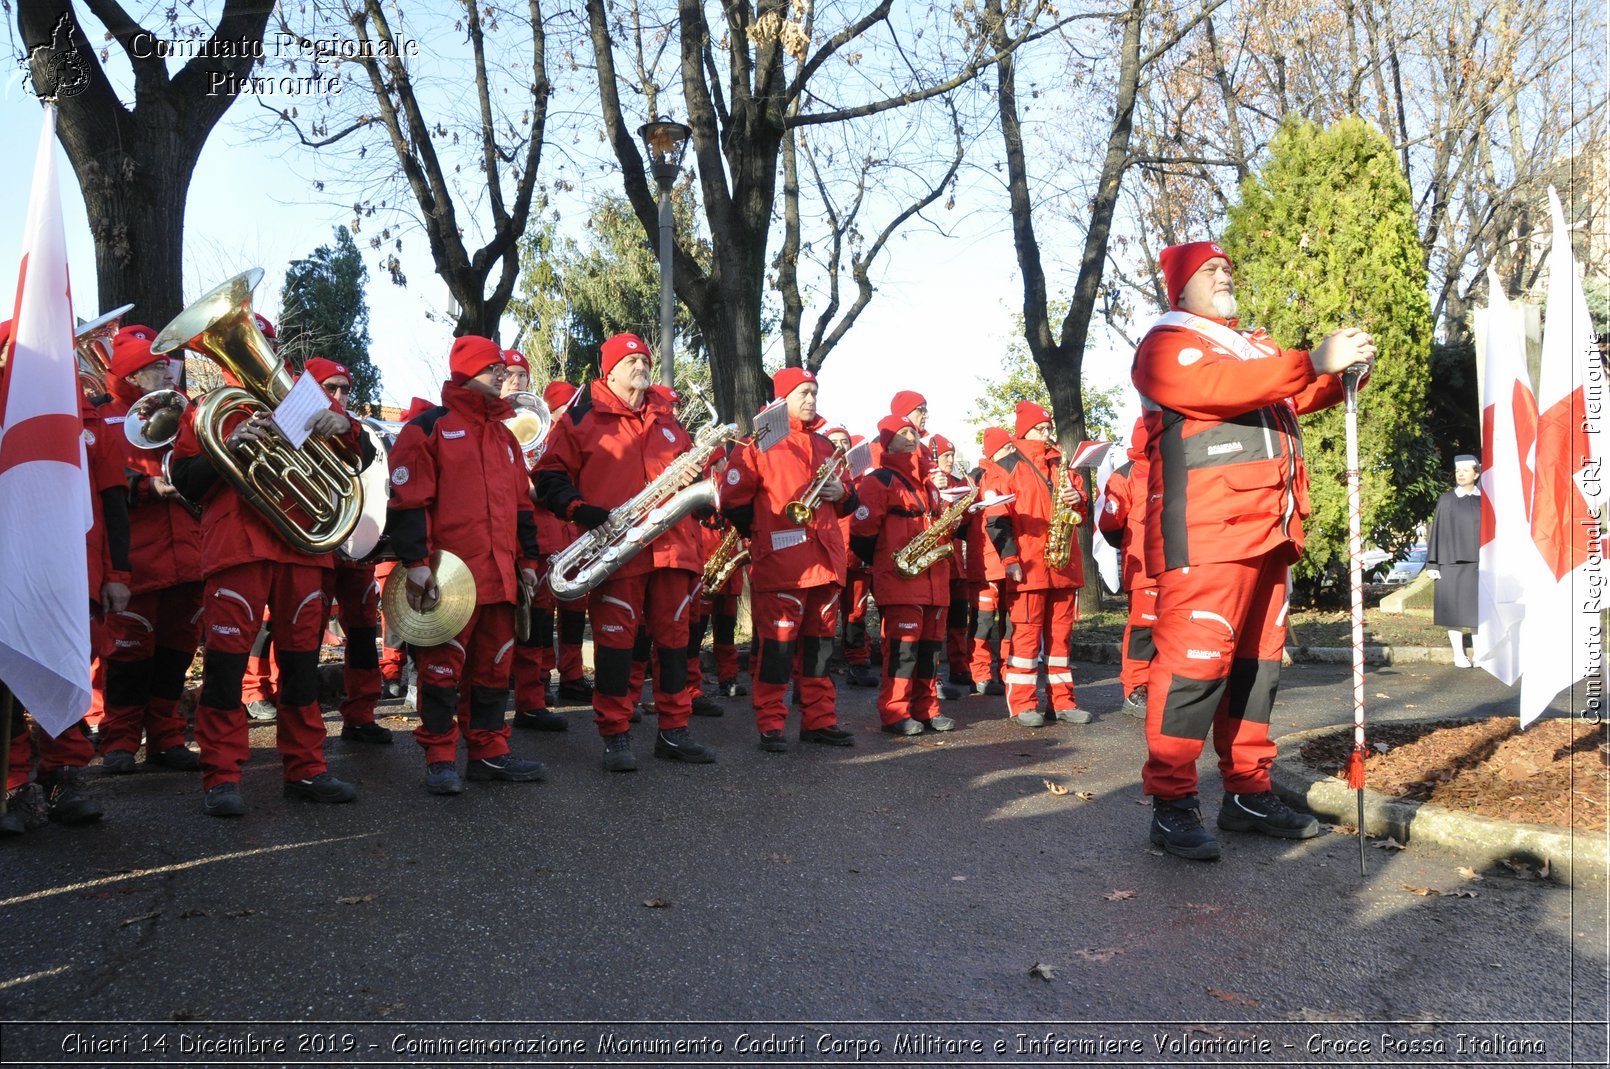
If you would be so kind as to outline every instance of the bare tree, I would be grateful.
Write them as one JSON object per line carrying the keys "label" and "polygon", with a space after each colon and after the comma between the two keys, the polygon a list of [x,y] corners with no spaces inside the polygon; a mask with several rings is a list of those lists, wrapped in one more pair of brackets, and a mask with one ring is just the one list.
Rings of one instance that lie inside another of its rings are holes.
{"label": "bare tree", "polygon": [[17,27],[24,46],[32,49],[33,74],[42,84],[53,56],[47,44],[64,28],[75,66],[87,76],[81,91],[59,97],[58,136],[79,180],[95,245],[98,294],[103,308],[134,302],[140,319],[160,325],[183,309],[182,262],[186,198],[195,167],[209,134],[235,99],[234,88],[250,75],[254,62],[252,45],[262,42],[273,0],[227,0],[215,27],[204,40],[196,27],[186,28],[195,55],[171,76],[158,44],[181,35],[174,9],[156,34],[139,25],[116,0],[85,0],[85,5],[123,52],[133,70],[134,102],[131,108],[120,99],[103,68],[104,49],[98,54],[69,0],[29,0],[17,6]]}

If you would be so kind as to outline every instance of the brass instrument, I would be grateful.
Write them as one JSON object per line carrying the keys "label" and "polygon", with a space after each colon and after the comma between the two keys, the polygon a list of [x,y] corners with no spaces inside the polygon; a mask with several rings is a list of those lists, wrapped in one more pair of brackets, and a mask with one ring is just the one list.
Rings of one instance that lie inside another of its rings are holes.
{"label": "brass instrument", "polygon": [[736,528],[729,528],[720,544],[707,560],[702,580],[702,587],[707,595],[712,595],[721,589],[739,567],[750,558],[750,553]]}
{"label": "brass instrument", "polygon": [[110,370],[112,340],[120,328],[123,316],[135,307],[132,303],[117,308],[75,328],[75,354],[81,388],[87,393],[102,394],[107,393]]}
{"label": "brass instrument", "polygon": [[666,530],[698,508],[715,506],[718,490],[715,479],[700,479],[681,489],[677,489],[690,474],[701,473],[724,443],[737,434],[737,425],[712,423],[701,429],[691,450],[677,459],[636,495],[612,510],[607,521],[550,557],[549,585],[558,599],[571,602],[587,595]]}
{"label": "brass instrument", "polygon": [[1072,488],[1071,471],[1066,464],[1062,464],[1052,504],[1052,511],[1044,554],[1045,564],[1054,569],[1067,567],[1071,559],[1074,529],[1083,521],[1083,516],[1075,507],[1062,504],[1062,494]]}
{"label": "brass instrument", "polygon": [[228,418],[242,411],[251,417],[270,412],[288,394],[294,380],[254,320],[250,295],[264,274],[256,267],[227,281],[195,301],[162,329],[151,349],[156,356],[187,347],[207,355],[246,387],[222,387],[209,391],[199,403],[193,427],[214,468],[295,548],[312,556],[333,550],[348,539],[363,512],[364,494],[358,475],[363,463],[357,449],[342,440],[313,435],[297,450],[275,434],[260,440],[230,444],[224,429]]}
{"label": "brass instrument", "polygon": [[521,449],[528,471],[540,460],[546,447],[546,440],[553,422],[550,410],[539,394],[531,392],[517,392],[506,397],[515,410],[514,415],[503,421],[505,426],[513,433]]}
{"label": "brass instrument", "polygon": [[799,526],[808,526],[814,521],[816,508],[820,505],[822,492],[826,484],[841,477],[847,465],[847,449],[841,446],[835,448],[831,456],[819,467],[812,481],[798,500],[788,501],[783,510],[789,522]]}
{"label": "brass instrument", "polygon": [[897,572],[904,578],[914,578],[954,553],[954,535],[981,492],[975,486],[964,496],[953,503],[927,528],[894,554],[893,561]]}
{"label": "brass instrument", "polygon": [[167,389],[147,393],[132,405],[125,417],[124,432],[129,442],[137,448],[148,450],[162,449],[171,446],[178,436],[184,411],[189,401],[179,390]]}

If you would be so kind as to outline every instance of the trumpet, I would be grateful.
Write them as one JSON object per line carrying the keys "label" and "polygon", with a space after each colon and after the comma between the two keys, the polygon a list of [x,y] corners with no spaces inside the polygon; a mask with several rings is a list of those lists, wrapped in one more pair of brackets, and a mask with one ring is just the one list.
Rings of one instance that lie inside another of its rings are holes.
{"label": "trumpet", "polygon": [[549,408],[539,395],[533,392],[517,392],[506,397],[516,412],[502,423],[514,434],[524,456],[527,468],[534,467],[545,451],[547,438],[553,421]]}
{"label": "trumpet", "polygon": [[828,483],[841,477],[848,465],[846,448],[840,446],[835,448],[832,454],[818,469],[813,479],[799,499],[788,502],[783,510],[790,523],[800,526],[809,526],[814,521],[816,509],[821,503],[823,490]]}
{"label": "trumpet", "polygon": [[189,401],[179,390],[167,389],[154,391],[143,396],[130,408],[125,418],[124,429],[128,441],[137,448],[148,450],[162,449],[171,446],[178,436],[184,411]]}

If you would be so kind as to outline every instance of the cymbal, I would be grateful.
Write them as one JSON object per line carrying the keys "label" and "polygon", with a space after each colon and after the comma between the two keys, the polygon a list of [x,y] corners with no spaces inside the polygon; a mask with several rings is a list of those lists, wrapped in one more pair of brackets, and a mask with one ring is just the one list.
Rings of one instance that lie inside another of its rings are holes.
{"label": "cymbal", "polygon": [[387,627],[409,644],[421,647],[440,645],[457,636],[473,614],[476,603],[475,580],[463,560],[449,551],[439,550],[432,554],[431,563],[440,595],[437,604],[428,611],[416,610],[409,605],[407,597],[407,568],[397,567],[387,579],[382,593],[381,604]]}

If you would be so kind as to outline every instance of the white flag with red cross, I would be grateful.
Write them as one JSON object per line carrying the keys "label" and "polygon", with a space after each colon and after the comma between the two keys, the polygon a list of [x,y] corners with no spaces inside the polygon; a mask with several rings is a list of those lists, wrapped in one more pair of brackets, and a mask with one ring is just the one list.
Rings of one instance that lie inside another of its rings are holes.
{"label": "white flag with red cross", "polygon": [[54,737],[83,717],[90,704],[89,599],[85,536],[93,520],[74,349],[74,326],[55,153],[55,107],[47,103],[39,139],[12,322],[12,341],[0,385],[0,556],[6,577],[0,584],[0,677],[40,725]]}

